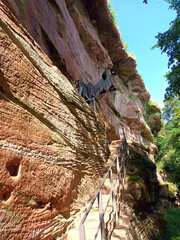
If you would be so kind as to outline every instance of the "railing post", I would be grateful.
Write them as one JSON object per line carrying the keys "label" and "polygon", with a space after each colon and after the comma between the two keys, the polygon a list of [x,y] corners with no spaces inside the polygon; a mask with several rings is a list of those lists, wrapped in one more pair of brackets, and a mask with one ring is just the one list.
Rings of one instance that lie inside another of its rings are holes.
{"label": "railing post", "polygon": [[118,202],[118,219],[120,215],[120,210],[121,212],[120,208],[120,204],[121,200],[120,202],[121,195],[122,183],[121,174],[120,170],[121,171],[120,167],[119,158],[117,155],[117,159],[116,166],[117,170],[118,182],[119,182],[117,195],[118,195],[118,200],[117,198]]}
{"label": "railing post", "polygon": [[112,196],[113,210],[114,212],[115,224],[117,220],[117,211],[116,204],[115,193],[113,180],[112,169],[111,167],[110,174],[110,180],[111,186]]}
{"label": "railing post", "polygon": [[122,181],[121,178],[120,167],[119,158],[117,155],[117,164],[116,162],[117,166],[116,164],[118,178],[119,182],[119,187]]}
{"label": "railing post", "polygon": [[79,227],[79,234],[80,240],[86,240],[85,232],[85,228],[83,224],[81,223]]}
{"label": "railing post", "polygon": [[96,111],[96,109],[95,98],[93,98],[94,107],[94,111]]}
{"label": "railing post", "polygon": [[99,213],[99,217],[101,229],[101,240],[106,240],[105,226],[104,221],[104,215],[102,201],[102,197],[101,190],[98,195],[98,203]]}
{"label": "railing post", "polygon": [[[129,153],[128,144],[126,140],[126,136],[124,130],[125,129],[122,129],[124,137],[124,140],[123,140],[115,158],[112,163],[107,172],[99,188],[89,206],[89,207],[82,220],[79,227],[79,232],[80,240],[86,240],[85,228],[84,223],[91,209],[96,200],[98,201],[99,218],[99,222],[97,231],[93,239],[97,239],[98,234],[100,229],[101,231],[101,240],[106,240],[110,238],[111,238],[112,231],[113,231],[120,215],[121,215],[121,203],[123,199],[124,191],[125,178],[127,173],[127,168],[129,159],[128,157]],[[102,194],[101,191],[104,184],[108,176],[109,173],[109,176],[110,184],[111,188],[110,195],[107,202],[105,207],[103,208]],[[111,200],[112,198],[112,210],[110,215],[109,213],[109,219],[106,223],[104,218],[107,209]],[[116,170],[117,170],[115,179],[113,179],[113,167],[116,162]],[[120,183],[117,187],[116,183],[118,182]],[[94,102],[95,103],[95,99],[92,99]],[[108,224],[110,224],[110,227],[108,227]]]}

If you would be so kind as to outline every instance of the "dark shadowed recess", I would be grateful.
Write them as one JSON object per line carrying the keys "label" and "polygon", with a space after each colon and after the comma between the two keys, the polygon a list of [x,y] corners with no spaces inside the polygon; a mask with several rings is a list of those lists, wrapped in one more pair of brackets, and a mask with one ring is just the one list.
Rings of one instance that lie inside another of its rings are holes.
{"label": "dark shadowed recess", "polygon": [[48,52],[46,52],[50,58],[54,65],[58,67],[64,76],[65,75],[69,80],[70,78],[70,77],[66,67],[65,61],[62,59],[61,58],[58,52],[58,51],[43,28],[41,26],[41,31],[46,48]]}
{"label": "dark shadowed recess", "polygon": [[64,18],[63,14],[59,6],[56,1],[57,0],[46,0],[46,2],[50,5],[54,12],[54,13],[59,14],[60,14],[61,17]]}
{"label": "dark shadowed recess", "polygon": [[14,160],[9,162],[6,164],[6,168],[10,175],[11,176],[15,177],[16,175],[17,177],[19,170],[20,162],[17,158],[17,161],[15,158]]}

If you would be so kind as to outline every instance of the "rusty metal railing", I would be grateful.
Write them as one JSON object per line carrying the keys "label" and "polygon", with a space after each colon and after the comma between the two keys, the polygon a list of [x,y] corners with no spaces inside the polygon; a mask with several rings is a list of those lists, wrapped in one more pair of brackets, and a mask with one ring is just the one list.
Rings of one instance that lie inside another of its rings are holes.
{"label": "rusty metal railing", "polygon": [[[81,221],[79,228],[79,232],[80,240],[86,240],[85,222],[97,199],[99,220],[97,226],[97,230],[94,235],[94,239],[96,239],[107,240],[111,239],[111,236],[113,231],[120,216],[121,212],[120,206],[124,195],[124,188],[127,169],[129,159],[128,155],[129,151],[125,133],[123,128],[124,138],[115,158],[114,159],[105,176],[99,188],[89,206]],[[102,191],[105,181],[109,178],[110,184],[110,192],[109,197],[104,207],[102,199],[103,195]],[[111,207],[111,212],[109,215],[108,220],[105,220],[105,214]],[[112,203],[110,206],[110,202]]]}

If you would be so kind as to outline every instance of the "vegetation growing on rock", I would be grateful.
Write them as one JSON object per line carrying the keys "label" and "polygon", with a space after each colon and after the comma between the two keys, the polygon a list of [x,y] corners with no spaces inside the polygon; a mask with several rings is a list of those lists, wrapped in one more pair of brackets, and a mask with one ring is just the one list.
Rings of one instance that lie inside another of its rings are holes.
{"label": "vegetation growing on rock", "polygon": [[154,135],[155,135],[160,131],[162,123],[161,125],[161,111],[157,104],[155,103],[151,100],[150,101],[146,103],[146,118],[145,118],[147,123],[151,130]]}
{"label": "vegetation growing on rock", "polygon": [[155,199],[156,194],[157,190],[156,167],[155,163],[153,163],[148,157],[146,151],[145,151],[141,148],[137,148],[131,147],[130,148],[130,162],[128,174],[128,181],[130,198],[127,200],[130,201],[130,205],[134,208],[136,212],[143,211],[147,212],[151,211],[151,209],[156,200]]}
{"label": "vegetation growing on rock", "polygon": [[108,1],[107,5],[112,18],[114,24],[118,29],[119,24],[117,18],[117,17],[114,10],[112,9],[112,5],[111,1]]}
{"label": "vegetation growing on rock", "polygon": [[157,239],[160,240],[179,240],[180,238],[180,230],[179,232],[180,226],[180,217],[179,219],[180,213],[180,209],[176,209],[174,208],[172,209],[164,209],[162,213],[162,217],[166,220],[166,230],[164,234]]}
{"label": "vegetation growing on rock", "polygon": [[159,153],[156,160],[158,165],[159,166],[165,170],[170,174],[170,180],[176,184],[180,187],[180,101],[176,98],[171,98],[170,100],[166,101],[162,116],[166,122],[162,129],[158,134],[158,135],[155,139],[157,145],[158,145],[159,149]]}

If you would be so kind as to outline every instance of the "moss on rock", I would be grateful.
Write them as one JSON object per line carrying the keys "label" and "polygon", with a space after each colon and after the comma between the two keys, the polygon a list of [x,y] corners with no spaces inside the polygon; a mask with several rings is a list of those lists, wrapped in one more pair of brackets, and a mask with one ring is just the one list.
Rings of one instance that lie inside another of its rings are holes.
{"label": "moss on rock", "polygon": [[128,187],[127,191],[131,193],[131,197],[126,199],[129,203],[131,207],[135,209],[135,211],[145,211],[149,212],[152,208],[156,200],[157,190],[158,188],[156,174],[156,165],[150,160],[145,152],[145,151],[135,148],[131,146],[130,149],[130,160],[128,174]]}

